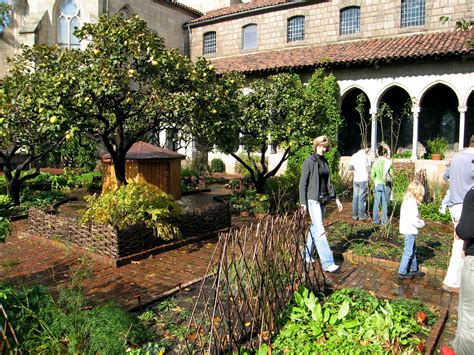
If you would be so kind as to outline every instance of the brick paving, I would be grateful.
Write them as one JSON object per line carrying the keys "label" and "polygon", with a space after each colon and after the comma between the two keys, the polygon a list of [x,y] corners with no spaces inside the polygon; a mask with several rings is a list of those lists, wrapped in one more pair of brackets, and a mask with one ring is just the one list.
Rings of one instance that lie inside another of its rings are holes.
{"label": "brick paving", "polygon": [[[8,238],[6,243],[0,245],[0,281],[6,281],[18,284],[46,284],[54,293],[58,286],[68,283],[76,267],[91,270],[91,275],[85,282],[86,295],[91,303],[99,303],[113,299],[129,309],[151,302],[167,292],[185,285],[204,276],[216,245],[215,239],[186,246],[117,268],[94,261],[67,248],[59,248],[17,235],[15,233],[27,229],[27,221],[16,221],[14,225],[15,234]],[[438,309],[448,307],[449,317],[440,340],[440,345],[446,345],[453,339],[456,326],[457,295],[441,291],[441,278],[431,275],[417,280],[399,280],[395,269],[383,265],[365,264],[354,264],[346,261],[342,263],[341,273],[327,276],[327,281],[333,288],[356,287],[374,291],[379,297],[392,299],[399,297],[416,298]],[[233,219],[233,224],[249,223],[240,217]]]}

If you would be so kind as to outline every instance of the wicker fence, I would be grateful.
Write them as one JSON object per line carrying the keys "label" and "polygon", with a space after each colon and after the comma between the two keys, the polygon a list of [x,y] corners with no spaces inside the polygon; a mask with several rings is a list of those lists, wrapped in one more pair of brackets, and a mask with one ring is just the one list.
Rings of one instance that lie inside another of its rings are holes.
{"label": "wicker fence", "polygon": [[[48,214],[32,207],[29,212],[29,234],[53,240],[69,243],[79,247],[110,258],[117,259],[148,250],[167,243],[159,237],[154,236],[153,231],[142,224],[132,226],[128,228],[119,230],[110,225],[103,225],[91,223],[80,223],[77,219]],[[205,234],[229,227],[231,223],[230,209],[228,204],[217,204],[205,209],[189,212],[175,218],[172,222],[179,227],[184,238]]]}
{"label": "wicker fence", "polygon": [[0,354],[6,354],[10,355],[17,354],[21,354],[21,350],[19,350],[19,344],[14,331],[11,323],[2,305],[0,303]]}
{"label": "wicker fence", "polygon": [[300,214],[296,214],[290,218],[276,217],[264,220],[257,224],[230,231],[221,235],[210,263],[208,272],[212,275],[203,281],[190,320],[187,337],[187,349],[189,353],[221,354],[226,353],[241,353],[245,349],[252,353],[258,349],[261,344],[269,342],[272,335],[278,332],[280,317],[300,285],[304,285],[317,293],[324,292],[325,279],[318,263],[310,264],[303,262],[301,253],[306,237],[307,228]]}

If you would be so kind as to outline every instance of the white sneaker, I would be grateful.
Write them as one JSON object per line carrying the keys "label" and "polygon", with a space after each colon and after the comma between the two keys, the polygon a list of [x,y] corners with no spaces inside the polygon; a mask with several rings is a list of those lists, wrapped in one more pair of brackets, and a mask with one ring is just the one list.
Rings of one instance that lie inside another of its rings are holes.
{"label": "white sneaker", "polygon": [[306,256],[305,258],[305,262],[310,263],[314,263],[316,261],[313,257],[309,256]]}
{"label": "white sneaker", "polygon": [[335,264],[333,264],[331,265],[324,271],[332,273],[338,270],[339,268],[339,266]]}

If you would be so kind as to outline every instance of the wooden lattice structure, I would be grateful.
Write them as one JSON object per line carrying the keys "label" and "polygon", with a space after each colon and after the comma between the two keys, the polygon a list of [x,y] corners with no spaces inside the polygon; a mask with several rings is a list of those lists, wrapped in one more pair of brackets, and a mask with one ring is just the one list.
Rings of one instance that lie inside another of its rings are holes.
{"label": "wooden lattice structure", "polygon": [[289,218],[275,217],[264,220],[255,225],[245,227],[221,234],[208,270],[211,275],[203,282],[193,310],[188,329],[187,342],[189,353],[221,354],[226,353],[239,353],[243,348],[256,351],[262,343],[268,343],[271,336],[279,330],[279,318],[300,285],[304,285],[316,293],[324,292],[325,279],[318,263],[306,263],[302,257],[302,250],[306,238],[307,228],[300,213]]}
{"label": "wooden lattice structure", "polygon": [[[181,160],[185,158],[184,155],[144,142],[136,142],[129,150],[126,155],[126,178],[128,182],[143,183],[147,183],[156,186],[161,190],[172,195],[176,199],[181,199]],[[112,162],[110,154],[106,154],[101,157],[103,174],[102,175],[102,190],[104,191],[118,187],[115,175],[114,166]]]}
{"label": "wooden lattice structure", "polygon": [[21,354],[21,350],[19,348],[19,343],[16,336],[11,323],[10,322],[3,306],[0,304],[0,354]]}

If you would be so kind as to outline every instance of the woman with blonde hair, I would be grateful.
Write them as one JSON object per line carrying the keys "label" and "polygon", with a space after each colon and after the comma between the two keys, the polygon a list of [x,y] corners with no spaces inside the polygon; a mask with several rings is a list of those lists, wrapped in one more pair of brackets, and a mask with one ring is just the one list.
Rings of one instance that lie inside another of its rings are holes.
{"label": "woman with blonde hair", "polygon": [[306,262],[314,262],[312,255],[314,247],[316,248],[319,256],[323,270],[329,272],[334,272],[340,267],[334,263],[333,255],[328,244],[323,223],[325,205],[332,200],[335,200],[339,211],[342,211],[343,207],[336,195],[335,189],[331,182],[330,175],[330,167],[324,155],[330,148],[330,139],[326,136],[319,136],[313,142],[313,148],[314,152],[305,159],[302,170],[299,187],[299,195],[302,212],[304,216],[308,212],[310,216],[312,223],[307,239],[303,255]]}
{"label": "woman with blonde hair", "polygon": [[423,220],[419,218],[418,205],[423,199],[425,191],[423,186],[419,181],[415,180],[410,183],[405,194],[400,210],[400,222],[399,229],[400,233],[404,235],[404,251],[400,263],[398,272],[401,279],[410,279],[416,277],[421,277],[425,275],[423,272],[419,271],[416,255],[416,236],[418,233],[418,229],[423,227],[425,224]]}

